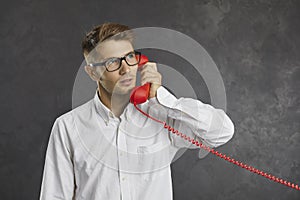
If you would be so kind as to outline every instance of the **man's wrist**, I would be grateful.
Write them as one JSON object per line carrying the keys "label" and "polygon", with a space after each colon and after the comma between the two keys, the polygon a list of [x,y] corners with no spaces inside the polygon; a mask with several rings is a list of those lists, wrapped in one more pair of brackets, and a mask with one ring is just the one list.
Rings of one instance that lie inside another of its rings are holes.
{"label": "man's wrist", "polygon": [[157,93],[157,89],[161,86],[160,84],[156,84],[152,83],[151,86],[150,90],[149,97],[150,98],[156,97]]}

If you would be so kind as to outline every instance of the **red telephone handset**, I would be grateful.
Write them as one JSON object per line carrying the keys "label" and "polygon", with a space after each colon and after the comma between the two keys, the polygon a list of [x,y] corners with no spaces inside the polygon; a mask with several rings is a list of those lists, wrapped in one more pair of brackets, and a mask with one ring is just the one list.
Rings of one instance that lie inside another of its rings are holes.
{"label": "red telephone handset", "polygon": [[[146,102],[149,96],[150,88],[150,83],[147,83],[142,86],[138,86],[134,88],[131,92],[130,97],[130,102],[134,104],[140,104]],[[139,64],[138,65],[138,70],[141,70],[143,65],[147,63],[149,61],[147,57],[145,55],[141,55]]]}
{"label": "red telephone handset", "polygon": [[[135,87],[131,92],[130,97],[130,102],[133,103],[135,108],[143,114],[149,118],[158,122],[164,125],[162,126],[173,134],[187,141],[200,148],[202,148],[211,153],[231,163],[247,170],[251,172],[255,173],[271,180],[297,190],[300,190],[300,187],[296,184],[289,182],[285,180],[264,172],[256,168],[236,160],[220,152],[216,151],[216,150],[205,145],[200,141],[191,138],[183,133],[182,133],[168,125],[163,121],[161,121],[151,116],[140,109],[137,105],[146,102],[149,96],[150,88],[150,83],[147,83],[142,86]],[[144,55],[141,55],[140,61],[138,65],[138,70],[141,70],[142,66],[146,63],[148,62],[148,58]]]}

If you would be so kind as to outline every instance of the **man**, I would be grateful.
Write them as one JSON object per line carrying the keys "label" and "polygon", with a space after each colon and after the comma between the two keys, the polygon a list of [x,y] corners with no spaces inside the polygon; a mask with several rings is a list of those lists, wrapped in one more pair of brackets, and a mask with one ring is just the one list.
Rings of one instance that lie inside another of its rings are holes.
{"label": "man", "polygon": [[[177,151],[182,148],[197,148],[188,142],[166,130],[161,125],[141,114],[129,101],[129,96],[136,83],[136,76],[141,54],[133,49],[133,34],[127,26],[111,23],[104,23],[87,34],[82,43],[84,57],[87,63],[85,70],[92,80],[97,82],[98,87],[93,99],[56,119],[52,129],[46,155],[40,200],[66,199],[97,200],[101,199],[120,200],[153,200],[159,199],[168,200],[172,199],[172,183],[170,165]],[[234,130],[233,124],[227,115],[222,110],[213,108],[212,106],[190,98],[182,98],[178,99],[165,89],[161,84],[162,77],[158,71],[155,62],[146,62],[141,71],[141,85],[151,83],[149,100],[140,105],[140,109],[161,120],[192,138],[196,139],[211,147],[217,147],[227,142],[232,138]]]}

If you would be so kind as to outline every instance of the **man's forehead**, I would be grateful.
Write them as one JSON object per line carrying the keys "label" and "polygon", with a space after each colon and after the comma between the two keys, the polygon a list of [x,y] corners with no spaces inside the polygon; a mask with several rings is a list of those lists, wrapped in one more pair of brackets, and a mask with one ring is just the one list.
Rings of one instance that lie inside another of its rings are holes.
{"label": "man's forehead", "polygon": [[128,53],[129,52],[134,50],[132,45],[129,41],[125,40],[107,40],[109,41],[105,41],[97,45],[96,49],[95,49],[97,53],[101,59],[102,60],[113,57],[121,57]]}

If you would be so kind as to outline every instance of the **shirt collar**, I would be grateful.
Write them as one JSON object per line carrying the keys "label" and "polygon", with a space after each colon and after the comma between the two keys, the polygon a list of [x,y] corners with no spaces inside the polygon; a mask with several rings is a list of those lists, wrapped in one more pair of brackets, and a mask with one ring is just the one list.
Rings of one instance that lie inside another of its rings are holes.
{"label": "shirt collar", "polygon": [[[95,103],[96,112],[102,117],[106,124],[107,126],[108,124],[110,119],[114,118],[114,115],[111,110],[104,105],[100,99],[100,93],[98,87],[97,89],[94,96],[94,105]],[[136,111],[133,104],[129,103],[125,109],[124,110],[124,116],[127,120],[132,113],[132,112]],[[148,100],[147,101],[139,105],[142,107],[143,107],[149,103],[147,102],[152,102]],[[151,99],[155,99],[157,98],[153,98]]]}
{"label": "shirt collar", "polygon": [[102,117],[106,124],[108,124],[110,117],[113,117],[113,113],[111,112],[109,108],[108,108],[101,102],[100,97],[100,93],[98,93],[98,87],[97,89],[94,96],[94,102],[96,109],[97,113]]}

